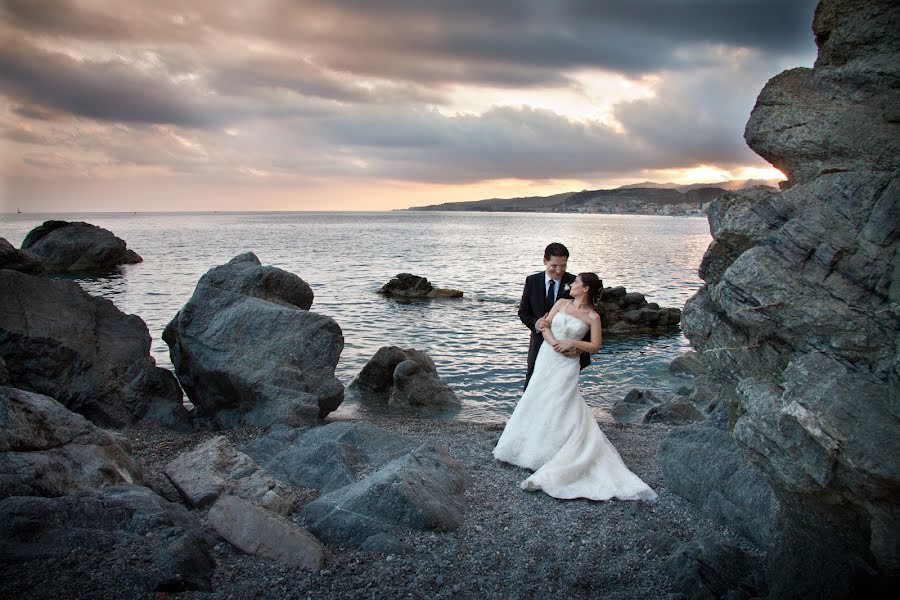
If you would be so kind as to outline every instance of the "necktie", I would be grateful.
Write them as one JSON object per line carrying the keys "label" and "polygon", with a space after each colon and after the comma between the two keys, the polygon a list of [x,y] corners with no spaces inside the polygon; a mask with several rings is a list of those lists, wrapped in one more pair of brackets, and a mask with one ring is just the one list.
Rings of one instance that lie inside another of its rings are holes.
{"label": "necktie", "polygon": [[555,281],[551,279],[549,283],[547,294],[545,302],[545,308],[548,312],[555,302]]}

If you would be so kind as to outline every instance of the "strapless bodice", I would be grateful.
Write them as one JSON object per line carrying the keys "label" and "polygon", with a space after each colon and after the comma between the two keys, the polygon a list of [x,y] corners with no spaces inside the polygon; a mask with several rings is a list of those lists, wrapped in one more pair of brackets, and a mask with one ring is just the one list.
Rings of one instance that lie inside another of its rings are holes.
{"label": "strapless bodice", "polygon": [[557,340],[570,339],[582,339],[589,328],[589,325],[585,323],[578,318],[567,313],[560,311],[555,316],[551,324],[551,330],[554,336]]}

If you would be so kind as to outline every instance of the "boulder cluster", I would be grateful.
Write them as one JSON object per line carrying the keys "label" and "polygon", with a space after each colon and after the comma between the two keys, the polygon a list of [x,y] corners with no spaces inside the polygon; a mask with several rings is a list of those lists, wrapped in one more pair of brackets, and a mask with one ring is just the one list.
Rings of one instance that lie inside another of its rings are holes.
{"label": "boulder cluster", "polygon": [[[157,367],[150,353],[150,335],[142,318],[122,313],[110,300],[89,295],[76,282],[46,277],[56,272],[100,273],[138,259],[114,234],[89,224],[50,221],[30,232],[20,251],[0,239],[0,561],[12,563],[25,560],[68,560],[77,554],[95,568],[109,566],[110,547],[128,549],[115,554],[115,570],[124,588],[146,592],[209,590],[216,565],[211,550],[222,539],[243,552],[277,560],[301,569],[323,569],[327,546],[357,547],[374,551],[403,551],[403,530],[451,531],[462,523],[467,474],[445,447],[424,445],[364,423],[322,425],[321,419],[342,403],[345,389],[333,374],[345,342],[340,326],[330,318],[310,311],[315,297],[310,286],[295,274],[261,264],[250,252],[209,270],[163,332],[176,373]],[[212,437],[181,453],[165,467],[165,476],[181,502],[164,498],[145,479],[125,436],[110,429],[142,423],[186,432],[247,426],[267,428],[268,434],[239,449],[223,435]],[[391,366],[392,405],[408,407],[432,404],[458,406],[459,402],[424,351],[397,349],[403,356]],[[185,391],[193,406],[189,411],[182,400]]]}
{"label": "boulder cluster", "polygon": [[771,79],[760,93],[744,133],[749,146],[788,176],[781,192],[723,196],[709,208],[712,239],[699,271],[706,285],[686,304],[681,324],[696,353],[691,359],[699,371],[692,399],[710,406],[715,417],[692,430],[674,432],[661,448],[659,462],[668,485],[768,547],[771,597],[872,597],[888,593],[900,572],[900,417],[898,364],[900,241],[900,5],[895,0],[821,0],[812,25],[819,51],[814,68],[791,69]]}

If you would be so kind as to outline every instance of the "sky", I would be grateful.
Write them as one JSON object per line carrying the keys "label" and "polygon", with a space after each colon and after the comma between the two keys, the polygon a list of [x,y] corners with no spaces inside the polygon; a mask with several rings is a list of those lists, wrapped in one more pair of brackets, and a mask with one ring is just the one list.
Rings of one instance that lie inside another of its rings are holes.
{"label": "sky", "polygon": [[453,201],[545,195],[648,181],[687,183],[782,176],[743,142],[743,130],[758,93],[768,79],[788,68],[813,65],[816,52],[811,27],[816,0],[195,0],[0,0],[0,212],[307,210],[386,210]]}

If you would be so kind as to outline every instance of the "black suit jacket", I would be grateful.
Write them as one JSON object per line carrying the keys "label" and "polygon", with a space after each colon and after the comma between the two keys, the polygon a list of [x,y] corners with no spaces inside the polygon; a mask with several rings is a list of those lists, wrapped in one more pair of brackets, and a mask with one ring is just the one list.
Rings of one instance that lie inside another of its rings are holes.
{"label": "black suit jacket", "polygon": [[[538,349],[543,341],[543,336],[534,331],[535,322],[547,312],[544,308],[546,293],[545,272],[541,271],[526,278],[518,313],[520,319],[531,332],[528,371],[526,386],[532,372]],[[589,353],[583,351],[580,355],[580,363],[582,369],[590,364]],[[563,286],[571,284],[577,276],[571,273],[566,273],[561,280]],[[557,298],[572,298],[564,289],[557,294]],[[584,339],[590,342],[590,329]]]}

